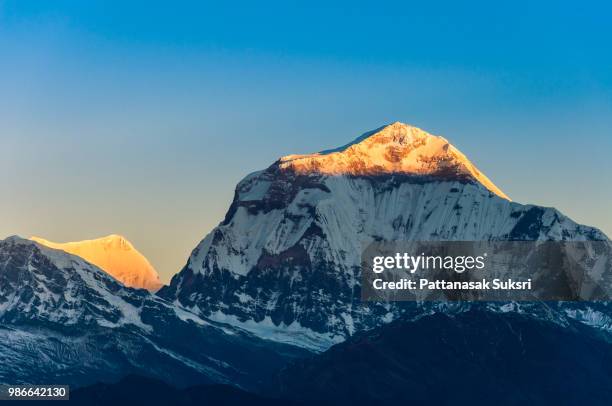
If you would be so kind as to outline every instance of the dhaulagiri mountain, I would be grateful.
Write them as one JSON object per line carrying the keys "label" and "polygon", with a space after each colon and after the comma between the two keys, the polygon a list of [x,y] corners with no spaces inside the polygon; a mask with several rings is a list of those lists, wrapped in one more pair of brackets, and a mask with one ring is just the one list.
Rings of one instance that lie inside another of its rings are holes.
{"label": "dhaulagiri mountain", "polygon": [[96,266],[75,255],[18,237],[11,237],[0,241],[0,384],[68,384],[73,388],[101,382],[113,382],[132,374],[158,379],[178,387],[202,384],[229,384],[248,389],[260,386],[291,358],[304,353],[298,349],[258,338],[241,330],[207,320],[144,290],[127,287]]}
{"label": "dhaulagiri mountain", "polygon": [[158,273],[145,257],[123,236],[113,234],[102,238],[74,242],[58,243],[49,241],[40,237],[34,236],[30,239],[48,247],[62,250],[81,257],[105,271],[128,287],[141,288],[154,292],[162,286]]}
{"label": "dhaulagiri mountain", "polygon": [[[284,156],[265,169],[248,175],[237,185],[233,201],[223,221],[204,238],[193,251],[185,267],[157,294],[202,316],[243,328],[265,338],[322,351],[358,332],[376,328],[399,318],[419,317],[435,311],[460,312],[478,305],[467,303],[362,303],[360,257],[363,247],[374,241],[503,240],[609,240],[599,229],[578,224],[555,209],[514,202],[446,139],[400,122],[396,122],[365,134],[343,147],[312,154]],[[605,305],[512,304],[508,305],[488,305],[493,312],[511,310],[559,321],[569,316],[610,332],[612,324],[610,313]]]}

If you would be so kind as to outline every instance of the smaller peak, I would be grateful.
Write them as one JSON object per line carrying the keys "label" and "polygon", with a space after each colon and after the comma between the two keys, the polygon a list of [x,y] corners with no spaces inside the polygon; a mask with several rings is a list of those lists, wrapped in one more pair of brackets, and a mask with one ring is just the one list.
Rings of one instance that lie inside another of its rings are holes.
{"label": "smaller peak", "polygon": [[95,239],[62,243],[56,243],[37,237],[31,239],[44,246],[64,251],[71,254],[76,255],[97,266],[127,286],[147,289],[151,291],[155,291],[160,288],[162,284],[156,271],[146,258],[123,236],[118,234],[112,234]]}
{"label": "smaller peak", "polygon": [[65,249],[69,247],[73,247],[94,246],[98,245],[103,246],[112,246],[119,247],[124,250],[134,250],[133,244],[123,236],[118,234],[111,234],[106,236],[92,239],[88,239],[80,241],[73,241],[61,243],[54,242],[41,237],[33,236],[29,239],[45,246],[57,249]]}

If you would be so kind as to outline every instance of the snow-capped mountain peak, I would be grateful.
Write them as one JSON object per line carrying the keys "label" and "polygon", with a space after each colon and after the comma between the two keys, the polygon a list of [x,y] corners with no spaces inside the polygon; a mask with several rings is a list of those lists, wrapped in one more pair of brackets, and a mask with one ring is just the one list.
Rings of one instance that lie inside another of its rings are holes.
{"label": "snow-capped mountain peak", "polygon": [[[357,332],[373,328],[400,317],[429,311],[427,307],[408,303],[361,303],[361,253],[364,247],[375,241],[397,241],[586,240],[609,241],[600,230],[578,224],[554,209],[512,202],[469,162],[466,157],[444,139],[401,123],[395,123],[365,134],[345,147],[315,154],[286,156],[264,170],[247,175],[237,186],[234,199],[224,219],[193,251],[184,269],[157,293],[171,302],[176,301],[199,315],[239,326],[262,336],[311,348],[325,348]],[[595,324],[608,326],[608,318]]]}
{"label": "snow-capped mountain peak", "polygon": [[368,175],[398,174],[439,177],[448,180],[475,180],[492,192],[501,197],[509,200],[508,196],[503,192],[470,162],[468,158],[443,137],[432,135],[418,128],[400,122],[396,122],[362,135],[351,143],[336,149],[305,155],[289,155],[281,158],[278,163],[280,169],[293,171],[300,174],[351,175],[363,176]]}
{"label": "snow-capped mountain peak", "polygon": [[129,287],[142,288],[152,291],[158,290],[162,285],[157,272],[149,262],[124,236],[113,234],[108,236],[96,239],[64,243],[57,243],[38,237],[31,237],[31,240],[35,241],[44,246],[65,251],[72,254],[79,256],[96,265],[124,284]]}

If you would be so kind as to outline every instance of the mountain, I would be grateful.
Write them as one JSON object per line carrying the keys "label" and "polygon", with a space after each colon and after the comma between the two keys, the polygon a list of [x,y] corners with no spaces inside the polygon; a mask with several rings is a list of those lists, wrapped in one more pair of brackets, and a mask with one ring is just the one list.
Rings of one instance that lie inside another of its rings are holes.
{"label": "mountain", "polygon": [[[281,158],[266,169],[250,174],[237,185],[233,201],[223,221],[203,239],[193,251],[185,267],[158,294],[170,301],[176,301],[196,314],[244,328],[262,337],[298,345],[318,351],[324,350],[358,332],[374,328],[401,317],[416,317],[436,311],[464,311],[472,306],[468,303],[361,303],[360,255],[363,247],[374,241],[501,240],[610,240],[598,229],[577,224],[555,209],[513,202],[462,154],[446,140],[405,124],[397,122],[367,133],[345,147],[308,155],[292,155]],[[607,306],[578,304],[566,307],[523,304],[510,306],[518,312],[529,312],[545,318],[555,318],[558,312],[570,314],[590,325],[612,331],[611,314]],[[502,311],[507,307],[491,305],[491,310]]]}
{"label": "mountain", "polygon": [[0,384],[67,384],[76,387],[103,381],[112,382],[132,373],[161,380],[176,386],[217,383],[249,388],[259,387],[291,358],[303,355],[305,351],[263,340],[241,330],[206,320],[142,289],[128,288],[94,265],[77,256],[17,237],[11,237],[0,241]]}
{"label": "mountain", "polygon": [[115,234],[96,239],[64,243],[55,243],[39,237],[31,237],[32,240],[51,248],[62,250],[81,257],[105,271],[128,287],[141,288],[154,292],[158,290],[162,285],[157,272],[145,257],[124,237]]}
{"label": "mountain", "polygon": [[526,404],[549,405],[607,405],[612,397],[612,342],[602,338],[600,334],[578,322],[563,326],[514,313],[496,313],[471,310],[455,315],[439,313],[425,316],[415,322],[399,320],[371,331],[359,334],[319,355],[296,361],[280,373],[277,386],[279,395],[302,401],[306,404],[352,405],[357,404],[425,404],[515,405]]}

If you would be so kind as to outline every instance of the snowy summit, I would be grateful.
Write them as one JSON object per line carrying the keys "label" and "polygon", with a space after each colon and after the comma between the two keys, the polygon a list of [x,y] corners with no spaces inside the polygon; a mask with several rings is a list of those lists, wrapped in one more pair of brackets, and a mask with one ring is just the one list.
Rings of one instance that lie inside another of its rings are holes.
{"label": "snowy summit", "polygon": [[200,316],[237,326],[261,337],[317,350],[324,350],[358,332],[372,329],[402,317],[415,317],[435,309],[403,302],[385,303],[361,302],[361,250],[375,241],[530,241],[534,240],[607,241],[607,237],[597,229],[578,224],[554,209],[513,202],[468,160],[465,156],[445,139],[407,125],[397,122],[364,134],[352,143],[338,149],[306,155],[289,155],[278,160],[266,169],[249,174],[237,185],[233,201],[223,221],[203,239],[193,251],[186,266],[158,294],[169,301],[179,303]]}
{"label": "snowy summit", "polygon": [[443,137],[432,135],[418,128],[399,122],[395,122],[363,135],[348,145],[335,149],[307,155],[289,155],[280,159],[279,164],[280,169],[289,169],[301,174],[314,173],[329,175],[370,175],[399,174],[442,177],[449,179],[474,179],[498,196],[510,200],[506,195],[470,162],[468,158]]}

